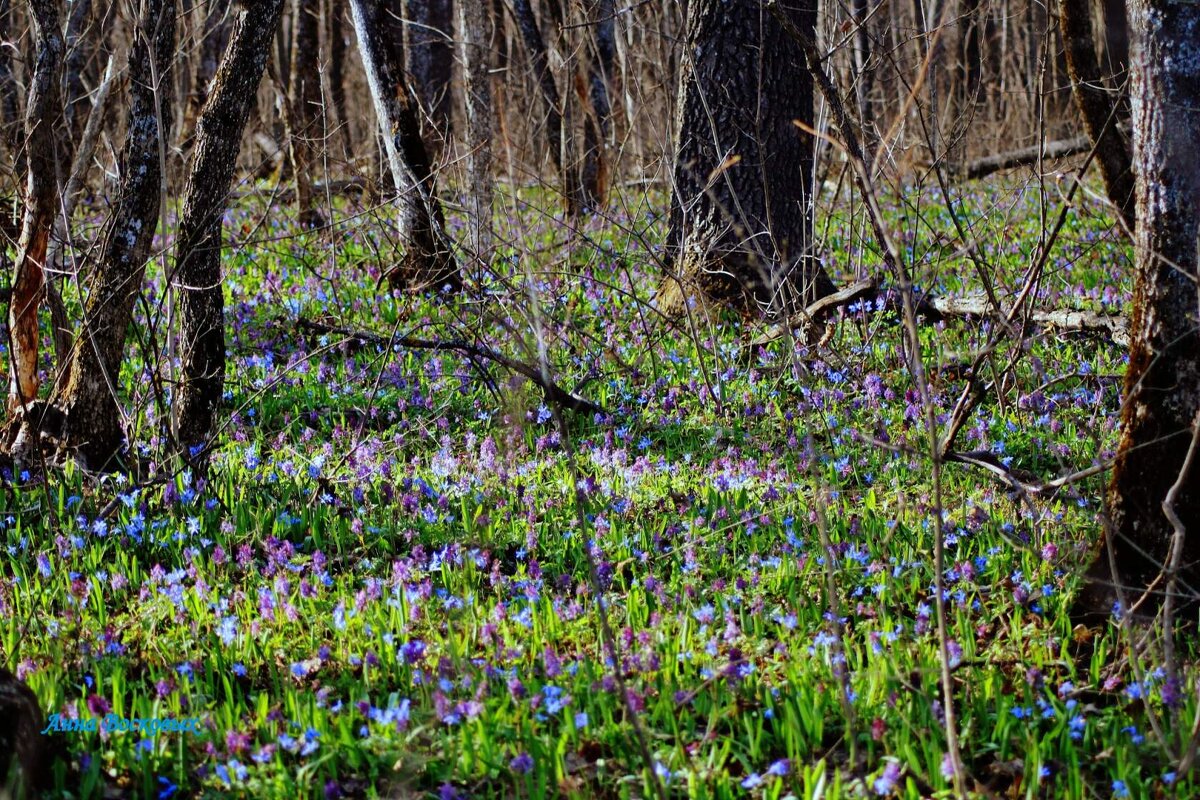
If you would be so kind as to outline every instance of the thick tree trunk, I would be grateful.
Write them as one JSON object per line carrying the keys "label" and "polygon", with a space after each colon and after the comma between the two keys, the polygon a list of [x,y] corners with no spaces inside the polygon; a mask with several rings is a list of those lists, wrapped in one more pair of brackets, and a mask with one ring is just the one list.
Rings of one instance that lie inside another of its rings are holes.
{"label": "thick tree trunk", "polygon": [[68,380],[56,388],[44,417],[27,421],[41,426],[62,445],[75,451],[89,468],[102,469],[123,448],[124,438],[117,401],[117,390],[125,342],[159,217],[163,168],[161,143],[171,141],[169,127],[172,116],[172,63],[175,57],[175,0],[145,0],[129,58],[130,105],[115,209],[104,229],[101,254],[90,279],[78,345],[73,349]]}
{"label": "thick tree trunk", "polygon": [[37,51],[36,64],[30,84],[25,120],[25,150],[27,155],[28,175],[24,213],[9,309],[10,373],[9,412],[25,407],[36,397],[38,386],[37,366],[39,333],[37,313],[45,284],[44,269],[49,237],[57,204],[57,169],[61,148],[58,141],[59,122],[62,111],[60,92],[64,47],[55,0],[29,0],[34,21]]}
{"label": "thick tree trunk", "polygon": [[[674,274],[666,279],[658,295],[659,306],[668,313],[680,312],[688,296],[698,289],[712,299],[748,311],[756,304],[778,315],[797,303],[806,304],[835,290],[832,283],[809,251],[814,139],[794,123],[813,126],[813,85],[801,52],[758,0],[693,0],[690,5],[677,111],[677,140],[668,239]],[[799,29],[815,37],[815,4],[787,6],[784,10]]]}
{"label": "thick tree trunk", "polygon": [[[452,112],[451,83],[454,59],[453,44],[453,24],[455,9],[452,0],[404,0],[407,36],[407,67],[422,109],[422,133],[432,152],[443,158],[452,136]],[[488,7],[482,6],[482,0],[464,0],[459,5],[460,13],[485,14]]]}
{"label": "thick tree trunk", "polygon": [[1067,65],[1074,97],[1084,123],[1085,132],[1093,143],[1108,198],[1121,214],[1130,231],[1135,223],[1134,179],[1130,161],[1130,142],[1119,127],[1117,93],[1107,86],[1095,51],[1096,39],[1093,30],[1089,0],[1061,0],[1059,18]]}
{"label": "thick tree trunk", "polygon": [[386,35],[384,0],[350,0],[360,53],[381,129],[390,169],[398,194],[397,201],[399,234],[405,250],[398,264],[389,271],[390,282],[416,290],[436,290],[448,285],[456,289],[460,286],[459,272],[443,227],[443,217],[428,153],[420,134],[414,99],[403,79],[403,56],[398,39]]}
{"label": "thick tree trunk", "polygon": [[184,191],[183,209],[176,238],[176,264],[173,282],[179,294],[182,379],[174,402],[175,435],[186,456],[198,454],[207,444],[224,388],[225,352],[222,285],[220,259],[222,223],[242,137],[270,51],[270,45],[281,16],[283,0],[258,0],[245,6],[234,23],[228,47],[215,76],[210,94],[196,124],[194,148]]}
{"label": "thick tree trunk", "polygon": [[490,3],[469,0],[459,3],[457,8],[460,46],[464,78],[464,104],[466,115],[467,176],[469,189],[467,199],[470,248],[484,265],[490,264],[492,244],[492,209],[493,201],[492,142],[494,135],[494,111],[492,102],[490,68],[491,40],[489,19]]}
{"label": "thick tree trunk", "polygon": [[610,86],[614,73],[615,49],[615,10],[612,0],[590,0],[587,4],[587,25],[579,29],[592,35],[592,51],[588,59],[586,109],[584,120],[584,148],[581,180],[583,192],[592,208],[603,205],[608,190],[609,174],[608,146],[611,129],[611,113]]}
{"label": "thick tree trunk", "polygon": [[[1166,575],[1146,605],[1153,609],[1179,577],[1179,592],[1193,602],[1200,587],[1200,465],[1192,464],[1183,475],[1200,407],[1200,354],[1198,277],[1200,229],[1200,173],[1195,162],[1200,143],[1200,5],[1169,0],[1133,0],[1130,4],[1132,100],[1137,209],[1135,245],[1137,273],[1131,329],[1132,345],[1126,378],[1120,443],[1108,495],[1109,524],[1100,556],[1093,566],[1077,606],[1080,616],[1108,614],[1115,596],[1109,562],[1116,564],[1131,603],[1164,571]],[[1172,543],[1182,533],[1182,545],[1172,557]]]}
{"label": "thick tree trunk", "polygon": [[316,199],[313,194],[313,174],[318,161],[317,155],[324,146],[324,112],[320,81],[319,58],[319,24],[320,0],[292,0],[292,44],[287,97],[289,132],[289,151],[296,184],[296,201],[300,224],[304,227],[319,227],[325,224],[324,216],[316,206]]}

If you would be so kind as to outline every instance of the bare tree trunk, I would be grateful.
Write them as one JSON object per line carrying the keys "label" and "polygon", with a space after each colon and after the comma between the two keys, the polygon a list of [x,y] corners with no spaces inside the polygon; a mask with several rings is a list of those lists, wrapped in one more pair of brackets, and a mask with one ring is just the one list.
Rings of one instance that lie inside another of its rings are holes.
{"label": "bare tree trunk", "polygon": [[870,11],[870,0],[853,0],[851,8],[855,27],[853,51],[855,97],[860,127],[863,133],[864,149],[869,159],[875,151],[878,135],[870,101],[871,89],[873,85],[871,63],[871,39],[868,27],[868,15]]}
{"label": "bare tree trunk", "polygon": [[1200,225],[1200,176],[1196,161],[1200,142],[1200,5],[1169,0],[1130,0],[1132,102],[1137,212],[1135,243],[1137,275],[1130,332],[1132,340],[1122,413],[1122,432],[1108,496],[1109,523],[1100,553],[1076,606],[1080,616],[1106,616],[1116,595],[1111,584],[1110,562],[1119,566],[1121,582],[1129,587],[1131,602],[1163,572],[1166,577],[1148,603],[1154,607],[1183,580],[1188,587],[1185,603],[1195,602],[1200,584],[1200,465],[1189,464],[1200,406],[1200,336],[1197,325],[1200,303],[1198,284]]}
{"label": "bare tree trunk", "polygon": [[[407,67],[422,109],[421,119],[423,136],[431,145],[430,150],[443,158],[452,136],[452,110],[451,85],[454,56],[452,43],[455,11],[452,0],[404,0],[407,37]],[[463,0],[459,5],[459,13],[486,15],[486,8],[480,7],[483,0]]]}
{"label": "bare tree trunk", "polygon": [[[806,304],[835,291],[832,283],[809,251],[814,139],[795,125],[796,119],[813,128],[813,84],[799,51],[759,0],[690,0],[685,61],[681,69],[673,195],[670,210],[668,244],[674,272],[661,286],[657,303],[667,314],[681,311],[688,295],[697,288],[710,298],[748,311],[757,303],[778,315],[798,300]],[[815,5],[791,5],[784,9],[799,29],[815,37]]]}
{"label": "bare tree trunk", "polygon": [[490,264],[492,244],[492,209],[493,201],[492,142],[494,134],[494,114],[490,82],[490,26],[488,16],[492,4],[469,0],[457,5],[459,37],[464,77],[464,103],[466,114],[466,133],[468,192],[467,198],[470,238],[470,247],[483,264]]}
{"label": "bare tree trunk", "polygon": [[60,89],[64,47],[55,0],[29,0],[34,21],[37,57],[27,100],[25,123],[28,176],[24,213],[9,309],[10,367],[9,412],[15,412],[34,400],[38,389],[37,363],[39,338],[37,312],[43,294],[45,257],[58,197],[56,172],[61,149],[58,132],[61,112]]}
{"label": "bare tree trunk", "polygon": [[1126,0],[1102,0],[1103,12],[1105,54],[1110,84],[1126,97],[1128,89],[1125,85],[1128,79],[1129,57],[1128,22]]}
{"label": "bare tree trunk", "polygon": [[1107,86],[1095,51],[1096,39],[1093,31],[1089,0],[1059,0],[1059,17],[1067,64],[1074,96],[1084,123],[1085,132],[1093,143],[1108,197],[1122,216],[1126,225],[1132,230],[1136,216],[1133,173],[1130,158],[1130,142],[1118,126],[1116,93]]}
{"label": "bare tree trunk", "polygon": [[[10,160],[15,170],[19,173],[25,166],[17,161],[22,149],[21,124],[19,117],[19,103],[18,86],[12,68],[12,53],[10,47],[0,47],[0,137],[10,156]],[[11,0],[0,0],[0,41],[10,41],[12,36],[11,26],[12,20]]]}
{"label": "bare tree trunk", "polygon": [[176,264],[173,284],[179,294],[182,378],[173,408],[175,435],[186,457],[197,455],[206,446],[223,393],[225,366],[225,351],[222,282],[220,260],[222,224],[241,141],[282,12],[283,0],[258,0],[245,6],[235,21],[228,46],[213,81],[212,90],[197,121],[195,143],[184,193],[183,208],[176,239]]}
{"label": "bare tree trunk", "polygon": [[185,132],[192,128],[208,96],[209,87],[216,72],[229,35],[230,0],[201,0],[205,8],[204,21],[202,26],[201,41],[185,115]]}
{"label": "bare tree trunk", "polygon": [[345,30],[345,0],[324,0],[326,8],[327,30],[327,38],[329,50],[329,62],[328,79],[330,104],[337,122],[345,159],[353,158],[353,145],[345,101],[345,64],[347,49]]}
{"label": "bare tree trunk", "polygon": [[292,42],[287,99],[290,156],[296,183],[296,201],[300,224],[304,227],[319,227],[325,224],[324,216],[316,206],[316,199],[313,195],[313,170],[318,161],[317,154],[324,147],[323,124],[323,110],[319,65],[319,22],[320,0],[292,0]]}
{"label": "bare tree trunk", "polygon": [[[12,265],[7,248],[18,241],[19,235],[14,216],[15,204],[25,172],[25,165],[18,85],[12,69],[12,48],[0,46],[0,146],[4,148],[7,164],[0,171],[4,179],[0,186],[0,271],[8,273]],[[0,0],[0,42],[12,40],[12,12],[10,0]]]}
{"label": "bare tree trunk", "polygon": [[164,150],[161,143],[170,141],[176,20],[175,0],[143,0],[143,16],[135,30],[129,63],[130,104],[115,209],[103,231],[101,255],[90,279],[78,345],[73,349],[68,380],[56,387],[44,416],[33,421],[63,447],[74,450],[88,468],[102,470],[123,447],[124,440],[117,394],[125,341],[136,298],[140,290],[160,210]]}
{"label": "bare tree trunk", "polygon": [[529,0],[513,0],[510,7],[515,21],[520,32],[542,101],[549,153],[562,182],[562,189],[569,215],[578,214],[582,207],[582,190],[577,186],[572,173],[573,155],[564,152],[570,139],[568,130],[564,123],[564,105],[550,67],[548,50]]}
{"label": "bare tree trunk", "polygon": [[608,143],[611,131],[611,111],[610,88],[614,73],[615,48],[614,7],[612,0],[590,0],[587,4],[588,24],[579,29],[591,36],[592,52],[588,60],[588,89],[586,99],[588,108],[584,120],[584,148],[581,183],[590,207],[602,206],[608,189],[609,173]]}
{"label": "bare tree trunk", "polygon": [[64,38],[66,57],[64,68],[64,113],[66,128],[64,161],[69,164],[73,157],[74,147],[81,137],[86,122],[87,112],[91,105],[83,79],[85,68],[95,48],[93,42],[97,35],[92,31],[93,23],[91,16],[92,0],[76,0],[71,5]]}
{"label": "bare tree trunk", "polygon": [[[68,270],[63,258],[63,245],[68,241],[71,220],[80,195],[86,182],[97,143],[107,113],[109,96],[115,76],[115,57],[110,55],[101,83],[94,92],[90,110],[78,142],[74,145],[71,166],[62,194],[59,210],[55,217],[54,231],[48,247],[47,261],[64,276]],[[57,381],[64,382],[69,376],[74,327],[56,285],[63,279],[47,273],[46,280],[46,300],[51,314],[52,332],[56,360],[59,371]]]}
{"label": "bare tree trunk", "polygon": [[461,285],[458,270],[443,227],[443,217],[428,154],[420,134],[414,98],[403,80],[403,54],[399,49],[400,41],[385,35],[383,0],[350,0],[360,53],[381,129],[390,169],[398,194],[397,200],[399,233],[405,249],[398,265],[389,272],[391,283],[417,290],[439,289],[448,285],[456,289]]}

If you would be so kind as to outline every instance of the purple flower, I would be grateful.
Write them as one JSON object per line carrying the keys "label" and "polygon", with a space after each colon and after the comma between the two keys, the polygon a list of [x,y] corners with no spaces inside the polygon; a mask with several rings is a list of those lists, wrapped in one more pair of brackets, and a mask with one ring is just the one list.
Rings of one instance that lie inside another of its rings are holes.
{"label": "purple flower", "polygon": [[766,774],[776,777],[782,778],[789,774],[790,770],[790,761],[785,758],[772,763],[768,769]]}
{"label": "purple flower", "polygon": [[426,646],[424,642],[418,639],[407,641],[400,649],[400,656],[404,663],[411,665],[420,661],[423,657],[426,650]]}
{"label": "purple flower", "polygon": [[509,766],[515,772],[521,774],[525,774],[532,770],[534,763],[533,758],[527,752],[523,752],[511,760]]}
{"label": "purple flower", "polygon": [[87,699],[87,706],[92,715],[100,718],[110,712],[111,707],[107,700],[96,694],[91,694]]}
{"label": "purple flower", "polygon": [[901,774],[901,766],[896,762],[889,762],[887,766],[879,777],[874,780],[873,784],[873,788],[876,794],[880,796],[885,796],[890,794],[895,790]]}

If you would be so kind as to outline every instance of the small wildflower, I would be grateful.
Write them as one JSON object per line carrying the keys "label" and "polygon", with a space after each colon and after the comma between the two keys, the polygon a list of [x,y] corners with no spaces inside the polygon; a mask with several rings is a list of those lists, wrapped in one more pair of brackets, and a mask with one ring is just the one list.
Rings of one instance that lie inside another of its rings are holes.
{"label": "small wildflower", "polygon": [[901,766],[896,762],[889,762],[881,775],[874,780],[873,785],[873,789],[876,795],[883,796],[889,795],[895,791],[901,774]]}

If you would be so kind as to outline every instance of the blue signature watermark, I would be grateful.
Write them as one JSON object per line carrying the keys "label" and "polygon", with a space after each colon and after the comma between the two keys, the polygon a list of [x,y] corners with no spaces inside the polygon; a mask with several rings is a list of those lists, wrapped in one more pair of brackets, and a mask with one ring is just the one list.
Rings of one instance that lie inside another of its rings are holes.
{"label": "blue signature watermark", "polygon": [[72,718],[57,713],[51,715],[41,733],[45,735],[56,732],[129,732],[134,731],[152,734],[163,732],[178,732],[198,734],[201,730],[201,720],[197,717],[192,717],[179,719],[167,717],[129,718],[113,713],[108,713],[104,717]]}

